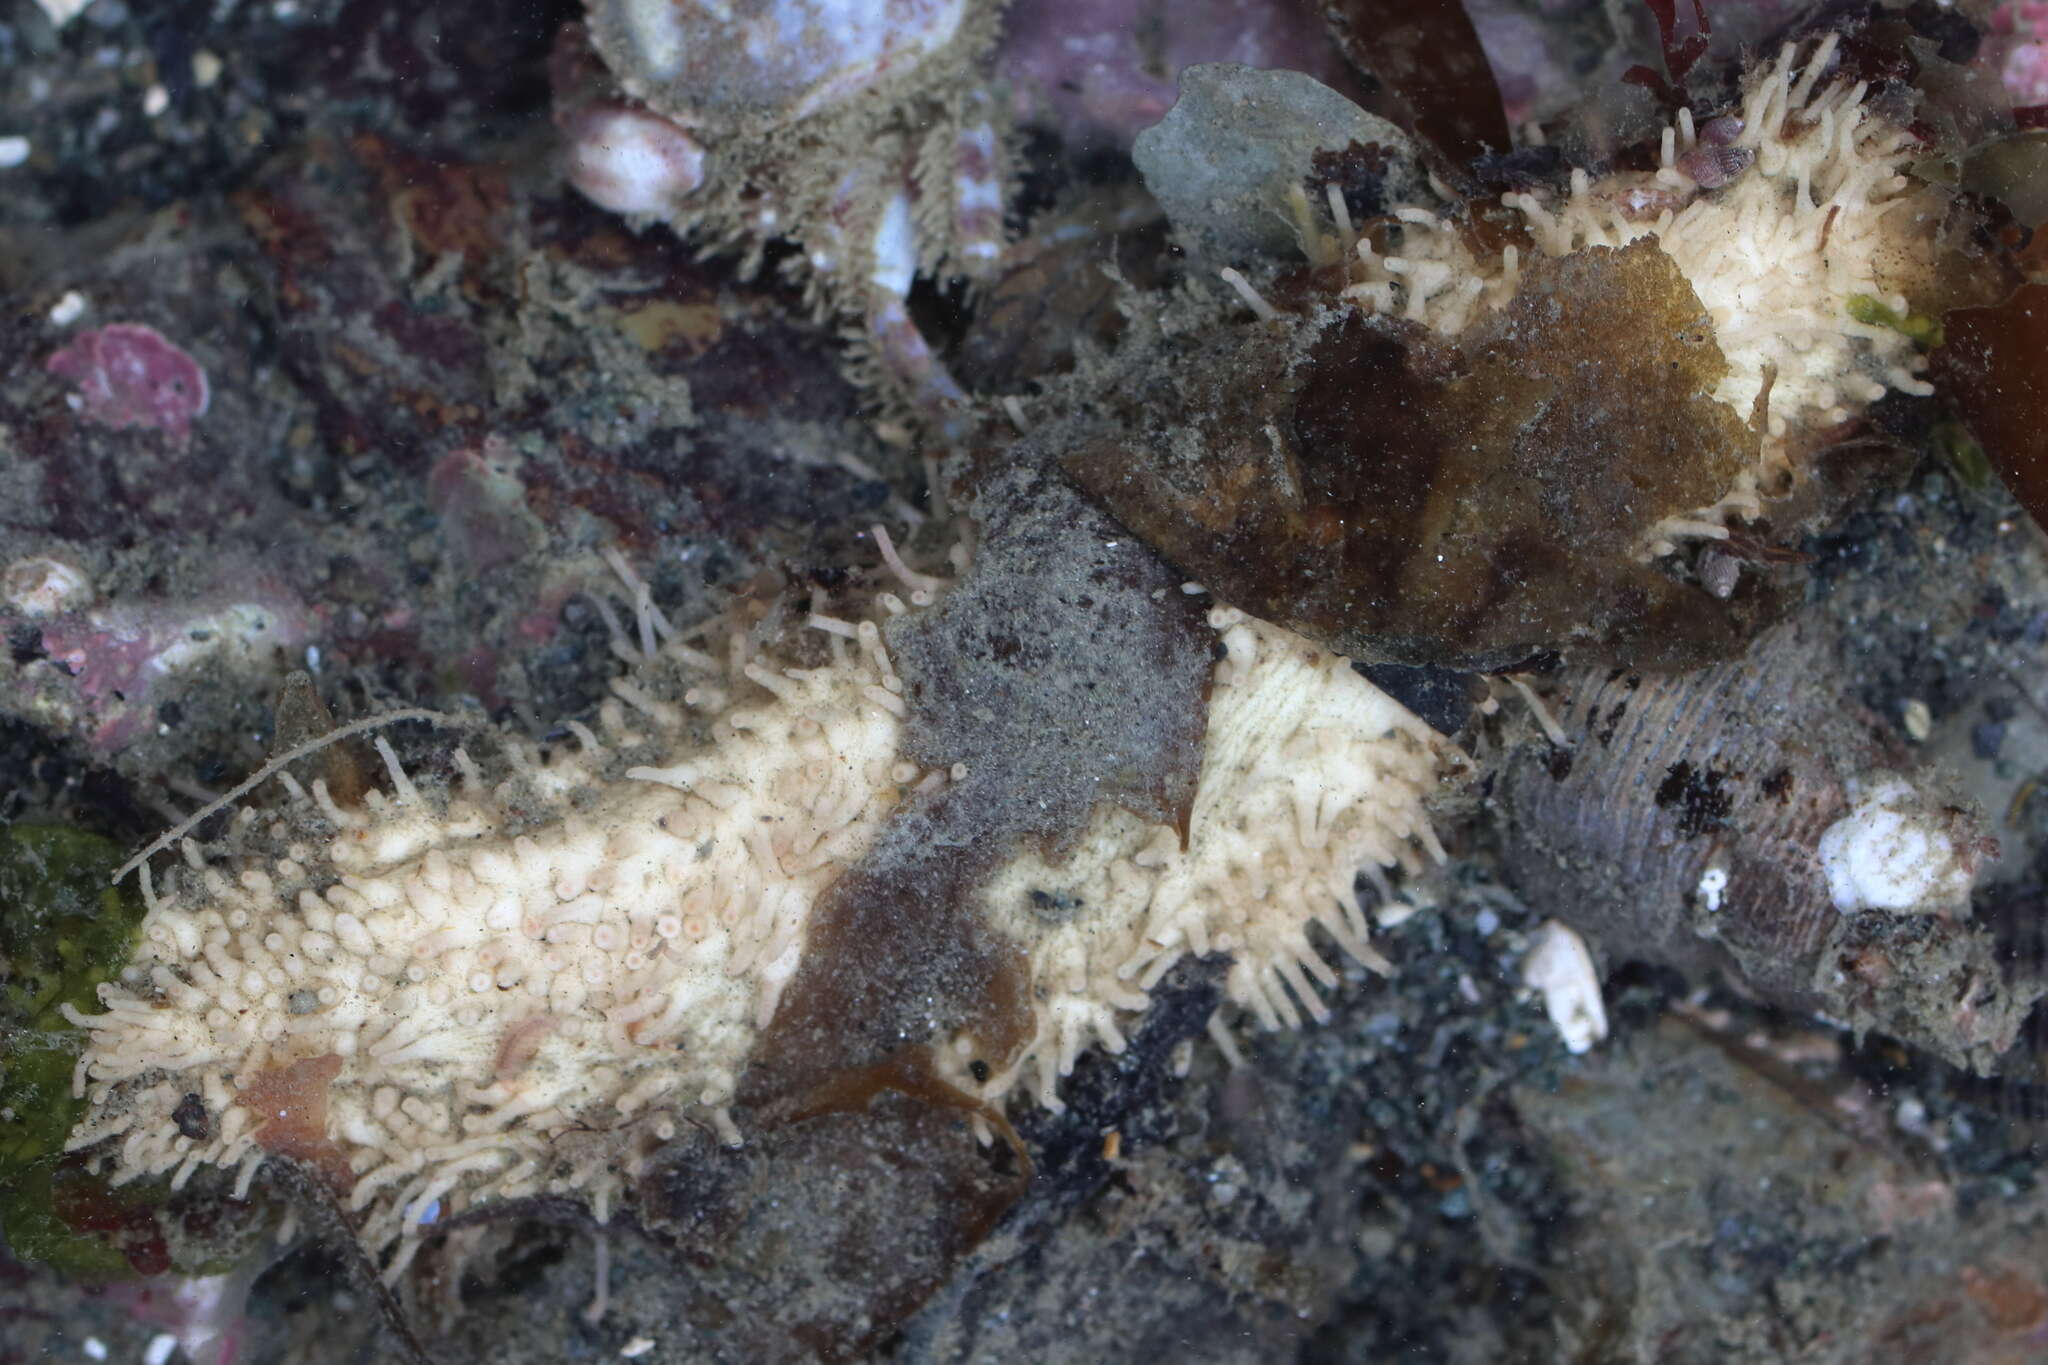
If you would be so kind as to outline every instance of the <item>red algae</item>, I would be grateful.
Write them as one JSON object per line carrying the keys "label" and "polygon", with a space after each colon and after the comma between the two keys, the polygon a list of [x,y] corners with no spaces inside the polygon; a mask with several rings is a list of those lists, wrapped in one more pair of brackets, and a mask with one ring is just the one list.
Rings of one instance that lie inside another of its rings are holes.
{"label": "red algae", "polygon": [[1328,0],[1325,9],[1348,59],[1386,84],[1407,108],[1409,125],[1430,157],[1433,170],[1464,180],[1464,167],[1484,152],[1506,152],[1513,143],[1503,98],[1467,7],[1452,0],[1429,0],[1422,4],[1388,3],[1384,0]]}
{"label": "red algae", "polygon": [[136,1202],[133,1196],[106,1187],[101,1180],[87,1176],[74,1166],[69,1165],[59,1173],[52,1187],[53,1211],[73,1233],[99,1233],[118,1249],[136,1275],[147,1276],[160,1274],[171,1268],[172,1259],[153,1202]]}
{"label": "red algae", "polygon": [[180,448],[190,440],[192,421],[206,412],[211,398],[205,371],[194,358],[149,325],[117,323],[78,334],[69,346],[51,355],[44,366],[52,373],[73,381],[78,387],[76,401],[80,412],[90,420],[118,430],[131,427],[162,431]]}

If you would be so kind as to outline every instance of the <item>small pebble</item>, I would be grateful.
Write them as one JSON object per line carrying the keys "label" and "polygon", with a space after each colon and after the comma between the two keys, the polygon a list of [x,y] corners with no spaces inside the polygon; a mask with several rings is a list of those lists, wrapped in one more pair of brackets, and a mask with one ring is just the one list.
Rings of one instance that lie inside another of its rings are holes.
{"label": "small pebble", "polygon": [[1931,710],[1924,701],[1914,698],[1906,701],[1902,708],[1902,721],[1904,730],[1910,739],[1916,743],[1924,742],[1931,734]]}
{"label": "small pebble", "polygon": [[2007,730],[2006,722],[2001,721],[1987,721],[1975,725],[1971,732],[1972,753],[1981,760],[1992,761],[1998,758]]}
{"label": "small pebble", "polygon": [[32,145],[28,137],[17,135],[0,136],[0,169],[17,167],[25,163],[28,159],[32,149]]}

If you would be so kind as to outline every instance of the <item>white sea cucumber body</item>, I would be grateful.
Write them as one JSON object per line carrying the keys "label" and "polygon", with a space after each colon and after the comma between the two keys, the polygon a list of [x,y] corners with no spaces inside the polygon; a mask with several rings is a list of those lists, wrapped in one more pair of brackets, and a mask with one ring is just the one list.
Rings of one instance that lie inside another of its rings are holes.
{"label": "white sea cucumber body", "polygon": [[[1715,504],[1671,518],[1644,537],[1649,555],[1666,554],[1683,538],[1724,535],[1730,517],[1760,517],[1763,497],[1798,460],[1800,438],[1847,421],[1890,390],[1922,396],[1932,393],[1918,348],[1901,330],[1852,316],[1852,306],[1878,304],[1901,319],[1912,312],[1907,293],[1934,280],[1941,194],[1931,194],[1906,174],[1921,142],[1867,101],[1868,83],[1826,76],[1840,39],[1828,34],[1799,62],[1797,43],[1746,79],[1734,139],[1723,149],[1744,168],[1709,185],[1688,175],[1689,156],[1710,148],[1686,111],[1664,133],[1656,171],[1595,176],[1574,168],[1566,191],[1509,192],[1502,203],[1521,218],[1536,253],[1553,258],[1650,238],[1669,256],[1698,298],[1729,368],[1710,394],[1747,423],[1765,399],[1760,457]],[[1343,222],[1336,240],[1309,234],[1310,256],[1348,272],[1341,296],[1376,314],[1411,320],[1453,338],[1516,298],[1526,257],[1512,245],[1497,256],[1476,253],[1460,225],[1431,207],[1399,205],[1389,215],[1400,223],[1399,243],[1383,254]]]}
{"label": "white sea cucumber body", "polygon": [[[405,1268],[424,1222],[494,1198],[576,1193],[604,1219],[644,1159],[696,1115],[730,1142],[740,1138],[725,1108],[805,949],[811,911],[911,791],[947,780],[900,757],[908,709],[878,624],[812,616],[831,653],[819,668],[777,668],[736,654],[726,666],[673,642],[660,658],[690,676],[715,676],[666,701],[644,666],[599,712],[603,738],[585,728],[548,758],[511,743],[512,777],[489,791],[461,749],[459,790],[421,792],[382,743],[391,788],[345,810],[318,784],[298,795],[300,828],[324,820],[326,844],[209,862],[191,845],[180,883],[154,898],[135,963],[100,991],[107,1013],[74,1019],[91,1033],[78,1077],[91,1103],[68,1144],[112,1159],[115,1179],[239,1164],[245,1183],[265,1157],[261,1115],[235,1097],[291,1064],[330,1057],[326,1136],[349,1166],[362,1240]],[[1425,802],[1463,756],[1333,653],[1221,605],[1209,614],[1221,647],[1188,838],[1120,811],[1099,812],[1069,857],[1049,868],[1034,846],[1017,851],[975,896],[983,926],[1029,954],[1034,1016],[1031,1042],[978,1082],[960,1055],[956,1084],[1000,1102],[1027,1072],[1047,1105],[1084,1047],[1122,1044],[1117,1018],[1143,1010],[1158,979],[1185,952],[1234,954],[1226,996],[1271,1027],[1326,1014],[1314,985],[1337,981],[1307,932],[1316,923],[1351,957],[1378,967],[1352,878],[1440,858]],[[921,605],[940,587],[898,565]],[[1036,915],[1034,892],[1086,913]],[[876,599],[894,615],[910,609],[886,592]],[[196,1094],[207,1122],[188,1122]]]}
{"label": "white sea cucumber body", "polygon": [[1427,802],[1465,763],[1462,753],[1336,655],[1283,628],[1219,605],[1208,617],[1223,649],[1215,674],[1204,751],[1185,844],[1171,825],[1148,823],[1121,809],[1100,809],[1074,850],[1054,863],[1031,851],[1010,862],[980,893],[986,921],[1027,948],[1032,961],[1037,1034],[1018,1056],[979,1087],[991,1099],[1027,1083],[1039,1102],[1057,1108],[1057,1084],[1096,1041],[1120,1051],[1119,1013],[1143,1008],[1152,987],[1184,954],[1230,953],[1225,998],[1270,1029],[1329,1016],[1318,990],[1335,987],[1338,977],[1308,933],[1316,925],[1350,958],[1381,972],[1389,966],[1368,944],[1369,928],[1354,886],[1360,873],[1384,885],[1383,868],[1419,872],[1445,855],[1431,827]]}
{"label": "white sea cucumber body", "polygon": [[[431,1209],[457,1210],[473,1198],[578,1191],[605,1217],[636,1156],[675,1133],[674,1117],[695,1108],[723,1132],[738,1073],[801,955],[810,907],[841,870],[860,858],[898,796],[899,713],[888,704],[886,655],[842,648],[829,668],[744,671],[769,691],[765,705],[730,707],[710,723],[711,742],[691,736],[702,722],[626,683],[650,715],[606,703],[603,741],[589,732],[542,763],[515,747],[516,776],[493,791],[422,794],[394,768],[394,790],[351,812],[314,793],[338,829],[327,846],[229,870],[199,860],[148,910],[136,962],[100,992],[108,1013],[78,1020],[92,1031],[81,1073],[92,1106],[69,1142],[75,1150],[118,1136],[117,1180],[170,1171],[180,1184],[201,1163],[256,1166],[262,1117],[233,1101],[263,1071],[332,1053],[342,1064],[328,1091],[328,1133],[356,1176],[348,1201],[368,1215],[360,1235],[374,1248],[407,1238]],[[637,1130],[625,1147],[579,1154],[563,1134]],[[187,1136],[172,1116],[196,1092],[211,1120],[205,1137]]]}

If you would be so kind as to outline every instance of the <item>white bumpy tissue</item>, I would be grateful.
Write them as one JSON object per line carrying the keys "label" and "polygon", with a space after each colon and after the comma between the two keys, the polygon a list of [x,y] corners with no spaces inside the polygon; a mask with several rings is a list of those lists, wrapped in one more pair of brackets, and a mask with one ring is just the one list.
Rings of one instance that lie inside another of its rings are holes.
{"label": "white bumpy tissue", "polygon": [[1846,816],[1831,825],[1819,840],[1818,851],[1835,907],[1844,913],[1872,909],[1896,912],[1929,912],[1965,905],[1974,877],[1974,858],[1955,839],[1953,822],[1937,809],[1932,809],[1901,779],[1891,776],[1873,784]]}

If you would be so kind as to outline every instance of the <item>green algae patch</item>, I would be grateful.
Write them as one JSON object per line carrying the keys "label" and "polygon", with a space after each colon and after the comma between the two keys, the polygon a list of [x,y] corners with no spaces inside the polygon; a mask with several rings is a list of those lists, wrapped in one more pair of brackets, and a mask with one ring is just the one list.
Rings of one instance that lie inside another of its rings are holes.
{"label": "green algae patch", "polygon": [[144,908],[132,888],[109,886],[109,877],[123,859],[123,850],[104,838],[66,827],[17,825],[0,831],[0,1229],[15,1257],[43,1262],[68,1273],[96,1279],[149,1272],[154,1258],[135,1235],[160,1193],[136,1189],[112,1191],[65,1159],[62,1148],[84,1102],[72,1096],[72,1073],[84,1039],[62,1014],[62,1006],[97,1014],[97,988],[132,957]]}
{"label": "green algae patch", "polygon": [[1852,320],[1870,326],[1882,326],[1897,332],[1924,348],[1939,347],[1944,340],[1941,320],[1935,317],[1914,313],[1901,313],[1872,295],[1856,294],[1847,299],[1847,310]]}
{"label": "green algae patch", "polygon": [[1975,440],[1964,424],[1951,418],[1939,421],[1934,426],[1931,437],[1934,448],[1963,483],[1974,491],[1991,487],[2000,477],[1982,446]]}

